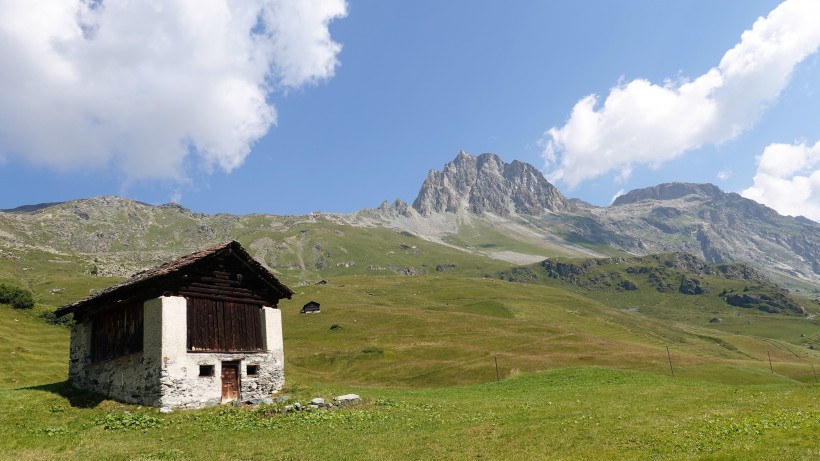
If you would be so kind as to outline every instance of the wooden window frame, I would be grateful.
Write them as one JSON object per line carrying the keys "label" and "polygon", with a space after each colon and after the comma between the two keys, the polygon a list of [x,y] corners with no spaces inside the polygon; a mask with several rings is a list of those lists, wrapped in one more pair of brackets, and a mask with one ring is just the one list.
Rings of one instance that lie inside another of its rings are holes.
{"label": "wooden window frame", "polygon": [[207,377],[211,378],[215,376],[215,365],[211,364],[200,364],[199,367],[199,377]]}

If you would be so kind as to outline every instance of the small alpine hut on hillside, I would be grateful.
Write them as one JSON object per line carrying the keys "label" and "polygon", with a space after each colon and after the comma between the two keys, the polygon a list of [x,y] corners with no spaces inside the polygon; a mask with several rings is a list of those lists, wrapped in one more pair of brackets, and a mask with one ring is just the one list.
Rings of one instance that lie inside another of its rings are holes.
{"label": "small alpine hut on hillside", "polygon": [[71,332],[69,380],[75,387],[98,392],[120,401],[166,408],[196,408],[237,400],[244,401],[268,397],[284,385],[284,362],[281,315],[277,305],[280,299],[292,297],[292,291],[249,255],[238,242],[232,241],[181,258],[135,275],[127,280],[73,304],[58,308],[59,317],[73,312],[76,323]]}

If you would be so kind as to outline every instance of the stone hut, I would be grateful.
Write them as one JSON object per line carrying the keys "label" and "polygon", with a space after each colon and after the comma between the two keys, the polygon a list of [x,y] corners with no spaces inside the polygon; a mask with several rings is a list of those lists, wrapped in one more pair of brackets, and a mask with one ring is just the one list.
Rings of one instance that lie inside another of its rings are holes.
{"label": "stone hut", "polygon": [[301,315],[302,314],[306,314],[319,313],[321,312],[320,307],[320,303],[314,301],[310,301],[304,305],[300,310]]}
{"label": "stone hut", "polygon": [[292,297],[292,291],[249,255],[238,242],[232,241],[181,258],[135,275],[125,281],[56,311],[59,317],[73,312],[75,322],[70,339],[69,380],[75,387],[98,392],[120,401],[166,408],[196,408],[237,400],[245,401],[267,397],[284,386],[284,362],[281,315],[277,305],[280,299]]}

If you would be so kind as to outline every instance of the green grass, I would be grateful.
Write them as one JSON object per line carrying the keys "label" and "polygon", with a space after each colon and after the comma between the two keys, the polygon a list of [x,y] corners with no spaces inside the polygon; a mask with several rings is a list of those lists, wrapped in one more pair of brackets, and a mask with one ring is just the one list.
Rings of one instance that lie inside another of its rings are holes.
{"label": "green grass", "polygon": [[[560,367],[592,365],[668,374],[667,345],[671,349],[678,375],[731,383],[796,381],[809,382],[812,378],[811,363],[817,363],[820,353],[787,342],[783,339],[724,331],[704,322],[658,317],[612,308],[598,301],[554,287],[452,276],[396,277],[333,277],[327,285],[298,287],[293,301],[282,301],[288,375],[300,382],[339,383],[401,387],[458,385],[494,379],[496,358],[502,377]],[[760,313],[760,319],[805,327],[805,331],[817,331],[817,326],[804,318]],[[322,314],[301,316],[297,310],[310,299],[322,303]],[[383,352],[375,356],[361,352],[373,346]],[[774,376],[768,368],[769,354],[777,367]]]}
{"label": "green grass", "polygon": [[14,257],[0,257],[0,281],[23,287],[33,292],[36,302],[47,305],[58,306],[70,303],[88,296],[92,290],[98,290],[119,282],[122,278],[110,277],[95,277],[90,274],[93,265],[76,255],[58,254],[40,250],[20,249],[13,250]]}
{"label": "green grass", "polygon": [[[573,292],[619,310],[662,321],[684,323],[732,334],[766,338],[791,343],[795,355],[804,356],[809,345],[820,346],[820,320],[816,316],[820,311],[820,304],[806,297],[792,296],[793,300],[803,306],[809,315],[775,315],[752,308],[735,307],[725,303],[721,292],[774,294],[781,291],[779,287],[765,280],[736,280],[707,275],[689,275],[679,271],[666,269],[666,281],[674,286],[664,292],[657,291],[655,284],[649,282],[645,274],[627,272],[628,267],[652,267],[651,259],[656,257],[663,261],[664,254],[649,257],[628,259],[624,261],[588,268],[586,274],[577,277],[576,284],[549,278],[539,264],[527,265],[528,272],[518,278],[533,284],[540,284]],[[677,289],[680,278],[685,275],[699,279],[708,292],[700,295],[680,294]],[[632,282],[637,290],[624,290],[615,285],[606,286],[601,282],[594,282],[602,279],[610,283],[621,280]],[[572,263],[580,264],[583,260],[563,260]]]}
{"label": "green grass", "polygon": [[[435,274],[440,265],[448,271],[470,276],[479,276],[500,270],[509,264],[426,241],[412,235],[385,229],[361,228],[323,223],[315,225],[300,225],[289,231],[289,235],[282,237],[288,250],[266,253],[266,263],[273,267],[295,264],[305,265],[305,269],[297,272],[282,270],[282,274],[287,277],[300,276],[302,280],[317,281],[321,278],[350,275],[395,275],[395,270],[410,269],[417,274]],[[259,235],[243,237],[251,241]]]}
{"label": "green grass", "polygon": [[[230,239],[236,239],[287,283],[315,282],[328,277],[351,275],[393,275],[401,271],[420,274],[432,274],[442,271],[470,276],[492,274],[507,267],[508,263],[424,240],[412,235],[387,229],[367,228],[338,224],[326,218],[307,219],[303,218],[251,215],[242,217],[210,216],[202,228],[193,225],[190,218],[159,210],[154,218],[143,217],[134,224],[134,229],[120,229],[117,221],[96,224],[94,228],[81,227],[83,234],[118,232],[118,237],[101,252],[81,252],[59,241],[63,245],[53,251],[0,247],[0,281],[29,288],[42,304],[61,305],[87,296],[90,289],[98,289],[120,281],[122,277],[96,277],[91,274],[95,264],[106,269],[124,269],[123,276],[129,275],[139,269],[155,266],[171,258]],[[47,248],[48,235],[41,235],[39,229],[28,240]]]}
{"label": "green grass", "polygon": [[555,254],[555,250],[550,251],[545,244],[537,242],[532,237],[528,238],[505,231],[476,219],[473,223],[460,225],[457,233],[446,237],[445,241],[462,247],[479,249],[485,251],[512,251],[526,254],[541,255]]}
{"label": "green grass", "polygon": [[625,256],[626,254],[609,246],[582,239],[567,237],[565,230],[566,224],[549,216],[541,218],[518,216],[515,221],[503,223],[494,223],[476,216],[470,223],[460,223],[456,233],[446,236],[443,240],[448,243],[468,250],[484,254],[507,251],[544,257],[575,257],[587,255],[592,251],[603,256]]}
{"label": "green grass", "polygon": [[340,387],[330,388],[297,388],[291,395],[295,400],[356,390],[366,401],[360,405],[339,410],[285,415],[267,415],[267,408],[255,409],[219,408],[166,414],[108,401],[96,402],[88,408],[72,404],[73,396],[59,385],[0,391],[0,412],[6,419],[0,429],[0,459],[29,460],[41,459],[150,460],[214,459],[221,460],[289,459],[383,460],[387,459],[813,459],[820,455],[816,439],[820,426],[817,387],[776,384],[740,386],[593,367],[578,367],[531,374],[497,382],[432,389],[399,390]]}
{"label": "green grass", "polygon": [[[122,404],[73,390],[65,384],[69,329],[45,324],[35,313],[0,306],[0,356],[7,360],[0,372],[0,459],[28,460],[51,459],[149,460],[364,459],[816,459],[820,454],[815,438],[820,428],[820,405],[811,365],[820,370],[820,354],[787,342],[796,330],[775,338],[725,331],[701,321],[696,305],[674,310],[674,301],[651,315],[621,307],[621,299],[608,302],[554,286],[442,274],[421,276],[331,276],[325,285],[294,286],[294,299],[282,302],[288,396],[301,401],[353,392],[366,399],[362,405],[330,412],[271,415],[262,410],[222,407],[164,415],[152,409]],[[322,303],[321,314],[301,315],[298,308],[311,299]],[[760,313],[761,318],[791,326],[792,317]],[[671,376],[666,348],[670,349],[675,376]],[[724,321],[726,330],[744,325]]]}
{"label": "green grass", "polygon": [[35,317],[31,311],[13,309],[9,306],[0,304],[0,356],[2,360],[0,375],[0,389],[18,388],[18,387],[51,383],[66,380],[68,357],[68,328],[45,324],[42,319]]}

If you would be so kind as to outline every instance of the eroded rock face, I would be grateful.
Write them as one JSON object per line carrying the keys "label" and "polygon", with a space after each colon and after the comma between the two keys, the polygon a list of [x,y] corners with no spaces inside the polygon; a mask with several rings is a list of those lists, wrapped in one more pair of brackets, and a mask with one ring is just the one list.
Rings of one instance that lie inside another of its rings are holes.
{"label": "eroded rock face", "polygon": [[431,170],[412,206],[424,217],[434,213],[453,213],[466,212],[478,214],[487,212],[502,216],[518,213],[536,215],[548,211],[560,211],[572,208],[566,198],[531,165],[517,161],[507,164],[496,155],[488,153],[475,157],[462,151],[453,161],[445,165],[442,171]]}
{"label": "eroded rock face", "polygon": [[718,187],[711,184],[700,184],[673,182],[647,188],[633,190],[616,198],[613,202],[612,206],[617,206],[636,202],[644,200],[672,200],[684,197],[690,195],[695,195],[708,198],[715,198],[724,194]]}
{"label": "eroded rock face", "polygon": [[[577,234],[586,239],[619,247],[626,251],[638,254],[677,251],[692,253],[711,263],[749,262],[765,272],[783,274],[813,282],[820,280],[820,224],[801,217],[782,216],[772,209],[734,193],[727,193],[710,184],[671,183],[632,191],[616,199],[611,207],[590,208],[591,217],[583,218],[568,215],[566,219],[573,223]],[[631,240],[614,236],[630,236]]]}

